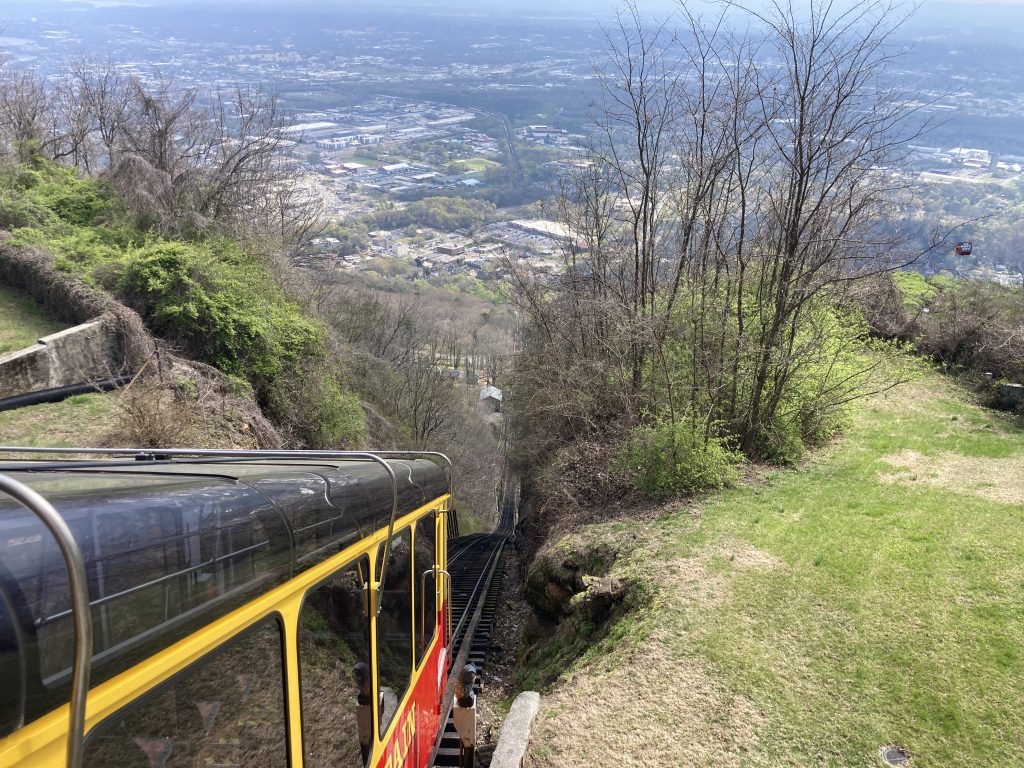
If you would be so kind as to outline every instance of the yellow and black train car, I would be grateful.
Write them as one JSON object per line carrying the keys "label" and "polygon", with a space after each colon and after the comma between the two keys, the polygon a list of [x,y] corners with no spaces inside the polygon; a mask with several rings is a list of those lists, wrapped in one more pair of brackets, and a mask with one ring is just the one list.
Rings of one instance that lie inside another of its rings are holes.
{"label": "yellow and black train car", "polygon": [[[83,766],[90,768],[187,768],[225,766],[261,768],[366,768],[426,765],[438,726],[439,703],[447,677],[446,533],[450,502],[450,469],[432,458],[343,453],[165,452],[161,454],[38,456],[0,464],[0,768]],[[81,584],[58,529],[61,525],[78,561]],[[74,609],[76,587],[86,595],[87,617]],[[59,520],[47,523],[36,507],[47,507]]]}

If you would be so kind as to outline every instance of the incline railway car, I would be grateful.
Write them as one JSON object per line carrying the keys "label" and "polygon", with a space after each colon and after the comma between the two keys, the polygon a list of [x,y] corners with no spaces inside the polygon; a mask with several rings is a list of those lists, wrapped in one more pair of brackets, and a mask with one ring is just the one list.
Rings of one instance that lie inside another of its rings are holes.
{"label": "incline railway car", "polygon": [[[440,701],[447,678],[446,534],[451,474],[432,457],[394,454],[169,451],[147,454],[34,455],[30,460],[0,460],[0,767],[177,768],[204,766],[339,768],[420,767],[427,765],[438,728]],[[75,612],[75,590],[84,588],[89,610]],[[78,548],[78,581],[73,555],[61,554],[69,538]]]}

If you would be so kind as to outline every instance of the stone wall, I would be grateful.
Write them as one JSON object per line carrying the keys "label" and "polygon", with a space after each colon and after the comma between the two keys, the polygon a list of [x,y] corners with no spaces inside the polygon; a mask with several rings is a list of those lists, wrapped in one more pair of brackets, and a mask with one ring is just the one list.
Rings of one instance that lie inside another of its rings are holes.
{"label": "stone wall", "polygon": [[11,287],[36,301],[54,318],[70,325],[87,324],[101,318],[116,349],[117,364],[114,369],[122,372],[139,370],[153,355],[154,345],[139,315],[100,290],[54,268],[52,255],[39,249],[28,247],[14,247],[9,244],[10,234],[0,230],[0,283]]}
{"label": "stone wall", "polygon": [[107,379],[121,372],[116,336],[103,319],[98,319],[40,338],[34,346],[0,356],[0,398],[63,386]]}

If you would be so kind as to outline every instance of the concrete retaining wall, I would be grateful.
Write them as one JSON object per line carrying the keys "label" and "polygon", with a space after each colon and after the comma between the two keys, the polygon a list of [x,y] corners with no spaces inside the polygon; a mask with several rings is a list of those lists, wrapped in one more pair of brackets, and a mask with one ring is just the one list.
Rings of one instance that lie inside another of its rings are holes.
{"label": "concrete retaining wall", "polygon": [[154,345],[139,315],[100,290],[54,268],[52,255],[39,249],[28,247],[13,247],[9,245],[10,234],[0,230],[0,283],[15,289],[34,300],[44,308],[51,317],[71,325],[88,324],[102,318],[115,346],[118,365],[114,368],[134,371],[140,369],[153,355]]}
{"label": "concrete retaining wall", "polygon": [[0,398],[41,390],[109,378],[117,373],[121,363],[116,359],[117,339],[103,320],[94,320],[41,338],[33,346],[0,356]]}

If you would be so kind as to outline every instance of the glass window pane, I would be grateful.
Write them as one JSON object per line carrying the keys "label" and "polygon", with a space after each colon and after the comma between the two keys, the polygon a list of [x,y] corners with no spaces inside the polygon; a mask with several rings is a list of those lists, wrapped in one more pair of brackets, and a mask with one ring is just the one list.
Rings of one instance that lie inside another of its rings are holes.
{"label": "glass window pane", "polygon": [[[437,615],[436,592],[437,588],[436,573],[433,572],[436,556],[435,513],[431,514],[417,521],[415,533],[415,564],[416,586],[423,592],[417,596],[418,605],[416,614],[417,628],[416,636],[417,666],[421,662],[427,648],[433,639],[438,621]],[[426,572],[430,573],[424,578]]]}
{"label": "glass window pane", "polygon": [[[381,586],[380,607],[377,623],[377,655],[380,707],[380,734],[384,733],[394,715],[398,705],[408,686],[411,675],[413,647],[412,600],[412,563],[411,528],[406,528],[391,538],[385,581]],[[383,544],[379,548],[378,565],[383,562],[384,548]]]}
{"label": "glass window pane", "polygon": [[4,589],[0,586],[0,739],[22,726],[24,720],[25,678],[25,662],[24,651],[17,626],[17,616]]}
{"label": "glass window pane", "polygon": [[365,764],[372,746],[373,729],[368,600],[369,560],[365,556],[334,573],[331,577],[307,592],[300,617],[298,641],[305,759],[306,768],[360,768]]}
{"label": "glass window pane", "polygon": [[154,696],[147,697],[139,707],[132,706],[101,724],[88,739],[83,765],[109,768],[192,768],[205,765],[258,766],[268,768],[288,765],[285,721],[284,688],[280,624],[271,619],[199,662]]}

